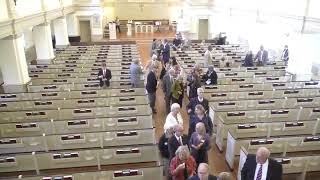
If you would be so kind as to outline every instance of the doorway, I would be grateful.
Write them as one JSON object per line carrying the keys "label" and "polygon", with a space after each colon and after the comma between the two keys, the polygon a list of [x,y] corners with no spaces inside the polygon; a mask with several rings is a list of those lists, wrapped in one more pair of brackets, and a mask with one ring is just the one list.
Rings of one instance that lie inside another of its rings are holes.
{"label": "doorway", "polygon": [[198,38],[199,40],[208,39],[208,19],[199,19],[198,34]]}
{"label": "doorway", "polygon": [[91,42],[91,30],[90,21],[88,20],[84,21],[79,21],[80,29],[80,42]]}

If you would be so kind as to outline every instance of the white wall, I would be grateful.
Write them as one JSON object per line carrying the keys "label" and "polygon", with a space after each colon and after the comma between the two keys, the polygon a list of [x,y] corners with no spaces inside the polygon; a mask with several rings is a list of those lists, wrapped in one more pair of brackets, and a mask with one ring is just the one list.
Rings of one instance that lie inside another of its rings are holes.
{"label": "white wall", "polygon": [[117,5],[114,10],[115,16],[117,16],[121,19],[127,20],[128,19],[148,20],[153,19],[169,19],[169,7],[165,4],[143,4],[131,3],[129,4],[125,4]]}
{"label": "white wall", "polygon": [[102,36],[103,32],[102,24],[103,20],[103,13],[102,9],[95,9],[97,10],[89,11],[77,11],[75,15],[79,18],[80,22],[82,20],[90,20],[91,30],[91,34],[95,36],[95,35],[100,36]]}
{"label": "white wall", "polygon": [[40,13],[42,10],[41,4],[41,0],[18,0],[17,3],[16,8],[17,16],[25,16],[37,13]]}
{"label": "white wall", "polygon": [[66,16],[67,26],[68,35],[71,36],[78,36],[80,35],[79,30],[79,21],[76,15],[74,14],[76,13],[71,13],[73,14],[70,14]]}
{"label": "white wall", "polygon": [[113,21],[117,15],[121,20],[127,20],[129,19],[142,20],[163,19],[176,20],[178,19],[178,15],[180,12],[181,7],[180,7],[178,2],[164,1],[155,1],[151,3],[132,3],[134,2],[127,3],[114,1],[114,3],[110,3],[105,5],[104,8],[104,16],[108,18],[106,19],[109,21]]}
{"label": "white wall", "polygon": [[74,0],[63,0],[63,6],[66,6],[64,7],[72,5],[73,1]]}
{"label": "white wall", "polygon": [[59,0],[43,0],[44,4],[46,10],[49,11],[51,10],[60,8],[60,4],[61,5]]}
{"label": "white wall", "polygon": [[111,21],[114,21],[115,20],[114,7],[104,7],[103,10],[103,12],[105,20],[104,24],[106,24]]}
{"label": "white wall", "polygon": [[33,46],[34,46],[34,44],[32,32],[32,27],[28,27],[30,28],[25,29],[23,33],[24,43],[24,48],[27,49]]}
{"label": "white wall", "polygon": [[320,18],[320,13],[319,9],[320,5],[320,1],[318,0],[308,0],[310,1],[308,15],[310,17],[316,18]]}
{"label": "white wall", "polygon": [[295,35],[289,38],[289,51],[290,55],[288,71],[293,73],[302,74],[311,74],[311,68],[313,63],[315,64],[319,64],[320,62],[319,45],[320,47],[320,35],[315,35],[305,34],[301,35]]}

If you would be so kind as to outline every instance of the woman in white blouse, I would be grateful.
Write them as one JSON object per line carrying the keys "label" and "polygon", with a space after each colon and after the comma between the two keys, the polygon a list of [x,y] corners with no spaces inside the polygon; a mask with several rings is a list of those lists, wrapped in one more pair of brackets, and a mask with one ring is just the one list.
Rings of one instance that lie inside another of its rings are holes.
{"label": "woman in white blouse", "polygon": [[171,106],[171,112],[167,115],[166,120],[164,126],[164,132],[165,132],[169,129],[174,127],[175,125],[179,124],[183,125],[183,121],[182,117],[180,113],[180,105],[177,103],[173,103]]}

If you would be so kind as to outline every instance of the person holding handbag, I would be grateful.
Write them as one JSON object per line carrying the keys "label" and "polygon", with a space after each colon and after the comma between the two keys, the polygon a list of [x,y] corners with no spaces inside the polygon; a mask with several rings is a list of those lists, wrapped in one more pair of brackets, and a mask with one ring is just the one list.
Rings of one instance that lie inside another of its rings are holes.
{"label": "person holding handbag", "polygon": [[178,76],[178,77],[173,83],[171,89],[171,93],[172,103],[178,103],[182,108],[182,103],[184,95],[184,91],[183,78],[182,76]]}

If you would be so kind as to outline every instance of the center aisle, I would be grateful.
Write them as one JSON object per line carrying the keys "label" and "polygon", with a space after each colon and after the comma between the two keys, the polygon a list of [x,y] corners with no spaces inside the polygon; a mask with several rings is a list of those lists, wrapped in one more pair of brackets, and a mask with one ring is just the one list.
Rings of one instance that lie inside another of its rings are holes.
{"label": "center aisle", "polygon": [[[163,126],[166,118],[165,107],[164,95],[160,83],[156,94],[157,95],[156,104],[157,114],[153,115],[153,119],[155,123],[157,142],[163,133]],[[209,157],[210,173],[216,175],[221,172],[226,171],[230,171],[226,163],[225,158],[225,152],[221,153],[220,153],[215,144],[215,140],[212,140],[212,147],[210,151],[209,152]],[[145,39],[141,40],[136,40],[138,46],[141,59],[141,61],[144,67],[147,65],[150,60],[150,48],[152,40],[152,39],[148,40]],[[181,113],[183,117],[184,121],[184,133],[187,134],[188,132],[189,117],[186,111],[186,105],[187,105],[189,101],[187,97],[184,97],[183,103],[183,107],[181,109]],[[232,172],[233,179],[236,179],[236,172]],[[161,40],[164,36],[160,36]],[[169,39],[173,38],[174,37],[170,37]]]}

